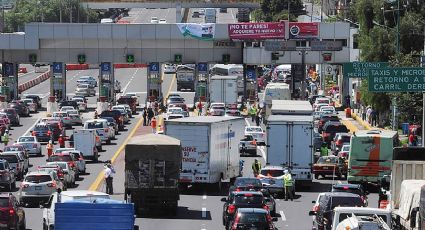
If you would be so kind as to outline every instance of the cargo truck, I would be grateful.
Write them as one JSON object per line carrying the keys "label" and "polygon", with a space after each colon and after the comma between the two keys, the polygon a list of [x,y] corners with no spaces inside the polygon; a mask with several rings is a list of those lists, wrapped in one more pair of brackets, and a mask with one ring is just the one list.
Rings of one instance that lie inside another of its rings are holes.
{"label": "cargo truck", "polygon": [[374,186],[378,185],[382,177],[391,173],[391,167],[393,148],[399,146],[398,132],[385,130],[359,130],[352,135],[350,143],[350,148],[348,160],[347,181],[350,183],[362,184],[366,187]]}
{"label": "cargo truck", "polygon": [[184,89],[193,92],[195,88],[195,68],[189,65],[179,65],[177,68],[176,72],[177,86],[177,91],[181,91]]}
{"label": "cargo truck", "polygon": [[267,125],[266,129],[267,135],[267,164],[274,166],[282,166],[290,169],[292,176],[298,184],[309,186],[312,182],[312,176],[311,169],[313,162],[313,117],[310,115],[270,115],[267,120]]}
{"label": "cargo truck", "polygon": [[240,171],[238,145],[240,140],[244,137],[245,119],[238,117],[215,117],[199,116],[197,117],[189,117],[165,121],[165,134],[180,140],[181,141],[183,157],[182,162],[182,169],[180,175],[180,184],[182,189],[186,189],[188,185],[198,185],[215,186],[220,192],[223,187],[223,182],[228,182],[234,179],[240,175]]}
{"label": "cargo truck", "polygon": [[237,84],[238,78],[237,76],[223,76],[215,75],[210,78],[209,89],[209,97],[210,103],[225,103],[225,105],[237,104],[238,94]]}
{"label": "cargo truck", "polygon": [[275,100],[291,100],[291,94],[289,85],[285,83],[268,83],[266,87],[263,94],[263,98],[262,100],[264,104],[265,111],[265,118],[267,118],[271,113],[272,101]]}
{"label": "cargo truck", "polygon": [[90,159],[97,163],[98,160],[98,151],[96,147],[96,130],[94,129],[79,129],[73,131],[74,148],[82,153],[85,159]]}
{"label": "cargo truck", "polygon": [[177,211],[179,197],[178,184],[180,170],[182,159],[181,142],[178,140],[169,136],[154,134],[134,136],[125,146],[125,180],[124,184],[125,190],[125,199],[133,203],[135,207],[135,212],[137,215],[158,214],[176,215]]}

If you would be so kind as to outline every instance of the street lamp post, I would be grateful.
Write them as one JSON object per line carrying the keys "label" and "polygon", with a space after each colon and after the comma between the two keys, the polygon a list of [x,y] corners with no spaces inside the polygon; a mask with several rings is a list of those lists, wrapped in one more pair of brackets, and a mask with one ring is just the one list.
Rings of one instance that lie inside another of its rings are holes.
{"label": "street lamp post", "polygon": [[398,56],[400,53],[400,30],[399,26],[400,22],[400,0],[397,0],[397,30],[396,47],[396,52]]}

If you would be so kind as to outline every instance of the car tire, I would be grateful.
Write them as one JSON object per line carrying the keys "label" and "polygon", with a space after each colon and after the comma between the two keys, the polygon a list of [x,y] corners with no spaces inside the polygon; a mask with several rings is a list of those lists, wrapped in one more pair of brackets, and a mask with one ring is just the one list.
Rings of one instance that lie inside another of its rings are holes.
{"label": "car tire", "polygon": [[16,179],[12,184],[12,188],[13,190],[16,189]]}
{"label": "car tire", "polygon": [[271,213],[271,216],[274,217],[276,216],[276,208],[274,205],[273,210]]}
{"label": "car tire", "polygon": [[48,230],[48,227],[44,219],[43,221],[43,230]]}
{"label": "car tire", "polygon": [[111,143],[111,139],[108,139],[106,142],[106,144],[110,145]]}
{"label": "car tire", "polygon": [[24,217],[22,225],[20,226],[20,230],[26,230],[26,222],[25,217]]}

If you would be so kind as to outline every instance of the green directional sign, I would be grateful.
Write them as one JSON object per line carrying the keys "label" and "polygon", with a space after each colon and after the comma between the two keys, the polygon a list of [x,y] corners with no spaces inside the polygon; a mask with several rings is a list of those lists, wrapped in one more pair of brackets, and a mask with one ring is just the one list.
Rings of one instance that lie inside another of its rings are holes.
{"label": "green directional sign", "polygon": [[177,63],[181,63],[182,61],[182,55],[180,54],[175,54],[174,57],[174,61]]}
{"label": "green directional sign", "polygon": [[378,69],[369,69],[368,74],[368,83],[369,91],[374,92],[420,92],[425,91],[425,68],[380,68]]}
{"label": "green directional sign", "polygon": [[84,64],[86,61],[86,55],[82,54],[78,55],[78,63],[80,64]]}
{"label": "green directional sign", "polygon": [[135,62],[135,58],[134,55],[130,54],[128,54],[127,53],[126,58],[127,63],[134,63]]}
{"label": "green directional sign", "polygon": [[375,68],[385,68],[389,66],[388,62],[351,62],[349,63],[344,63],[343,66],[343,75],[344,77],[353,78],[365,78],[367,77],[368,69]]}
{"label": "green directional sign", "polygon": [[35,54],[29,54],[29,61],[31,64],[35,64],[37,61],[37,55]]}

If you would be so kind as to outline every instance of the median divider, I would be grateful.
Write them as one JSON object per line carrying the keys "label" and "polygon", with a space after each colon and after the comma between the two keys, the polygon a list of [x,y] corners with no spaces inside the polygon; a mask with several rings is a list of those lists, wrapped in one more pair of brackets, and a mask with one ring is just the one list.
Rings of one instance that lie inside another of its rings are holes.
{"label": "median divider", "polygon": [[50,71],[48,71],[38,76],[34,79],[23,83],[19,85],[18,84],[18,89],[19,93],[23,93],[22,92],[31,88],[41,83],[50,78]]}

